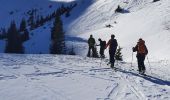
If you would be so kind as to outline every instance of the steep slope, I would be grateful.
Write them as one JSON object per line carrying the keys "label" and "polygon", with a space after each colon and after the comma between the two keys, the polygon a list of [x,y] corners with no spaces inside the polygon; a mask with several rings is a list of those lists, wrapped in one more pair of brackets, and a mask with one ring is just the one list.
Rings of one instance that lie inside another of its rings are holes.
{"label": "steep slope", "polygon": [[[39,17],[39,20],[41,16],[45,17],[57,10],[57,8],[61,7],[61,5],[62,5],[66,6],[70,4],[75,0],[1,0],[0,3],[1,4],[0,9],[0,22],[1,20],[0,27],[0,35],[1,33],[1,28],[5,28],[6,30],[7,31],[10,25],[11,21],[15,21],[17,25],[18,29],[19,27],[19,25],[22,19],[25,18],[27,22],[30,16],[30,12],[33,10],[37,11],[34,14],[34,23]],[[51,29],[54,20],[52,20],[50,21],[45,23],[44,25],[33,30],[29,30],[29,32],[30,40],[25,42],[24,45],[25,49],[25,53],[49,53],[50,43]],[[0,40],[0,52],[3,53],[5,49],[6,40]],[[28,30],[30,26],[27,26]]]}
{"label": "steep slope", "polygon": [[[0,8],[1,10],[0,14],[1,14],[0,18],[1,22],[0,27],[4,28],[5,27],[9,27],[11,21],[14,20],[18,23],[20,23],[21,19],[25,17],[27,18],[28,16],[27,17],[27,12],[32,9],[37,9],[39,14],[46,15],[47,15],[51,13],[59,7],[63,2],[57,2],[46,0],[1,0],[0,3],[1,4],[2,4]],[[52,7],[50,8],[49,6],[51,5]]]}
{"label": "steep slope", "polygon": [[[169,38],[170,26],[170,5],[169,7],[170,1],[168,0],[161,0],[157,2],[153,3],[152,0],[124,0],[128,2],[126,3],[121,0],[93,0],[93,2],[78,18],[71,22],[71,24],[67,27],[65,27],[68,32],[68,33],[73,34],[86,39],[88,38],[90,34],[93,34],[96,39],[96,41],[99,37],[106,41],[110,38],[110,34],[115,34],[120,46],[123,47],[123,51],[124,59],[126,60],[130,60],[132,55],[131,56],[132,52],[131,49],[136,43],[140,37],[144,39],[145,40],[149,50],[149,58],[156,58],[152,60],[169,59],[170,57],[170,52],[168,52],[170,48],[169,44],[170,40]],[[128,13],[117,13],[115,14],[114,12],[118,5],[119,5],[126,10],[130,12]],[[108,28],[104,27],[109,24],[110,24],[114,27]],[[83,49],[85,53],[87,52],[87,48]],[[65,20],[68,22],[70,21]]]}

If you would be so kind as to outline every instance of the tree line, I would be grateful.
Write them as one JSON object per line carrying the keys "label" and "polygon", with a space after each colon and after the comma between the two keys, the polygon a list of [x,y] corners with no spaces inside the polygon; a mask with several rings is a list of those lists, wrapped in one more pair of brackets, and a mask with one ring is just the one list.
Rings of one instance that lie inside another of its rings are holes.
{"label": "tree line", "polygon": [[5,53],[24,53],[24,49],[23,44],[25,41],[29,40],[29,31],[33,30],[39,27],[44,25],[47,22],[53,19],[55,19],[53,26],[51,30],[51,45],[49,49],[50,49],[50,53],[55,54],[62,54],[66,53],[66,50],[64,37],[63,24],[61,18],[62,15],[65,15],[65,17],[69,17],[70,16],[70,12],[73,8],[77,6],[77,3],[75,3],[68,6],[61,5],[61,7],[60,7],[52,13],[44,17],[44,16],[37,15],[37,11],[36,9],[32,9],[27,12],[28,16],[29,16],[27,20],[24,17],[21,21],[19,28],[17,28],[15,21],[12,21],[9,28],[7,30],[4,28],[3,27],[0,31],[0,39],[4,39],[6,40],[6,44]]}

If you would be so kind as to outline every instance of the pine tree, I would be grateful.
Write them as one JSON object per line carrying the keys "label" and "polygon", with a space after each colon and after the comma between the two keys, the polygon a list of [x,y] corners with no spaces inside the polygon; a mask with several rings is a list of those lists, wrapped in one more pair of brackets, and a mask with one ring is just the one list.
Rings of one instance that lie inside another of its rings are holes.
{"label": "pine tree", "polygon": [[26,28],[21,36],[22,43],[23,42],[24,42],[28,40],[29,40],[29,33],[27,29]]}
{"label": "pine tree", "polygon": [[26,29],[26,20],[23,18],[20,24],[20,28],[19,31],[22,32]]}
{"label": "pine tree", "polygon": [[1,30],[0,39],[5,39],[7,37],[7,33],[5,28],[2,28]]}
{"label": "pine tree", "polygon": [[36,26],[34,17],[35,17],[36,10],[34,9],[32,9],[29,13],[28,25],[30,25],[30,29],[33,30],[35,27]]}
{"label": "pine tree", "polygon": [[40,17],[38,15],[35,23],[35,26],[36,28],[40,26]]}
{"label": "pine tree", "polygon": [[30,25],[30,30],[31,30],[35,29],[36,25],[34,21],[34,17],[32,17]]}
{"label": "pine tree", "polygon": [[44,22],[44,17],[42,16],[40,17],[40,21],[39,25],[42,26],[43,25],[45,21]]}
{"label": "pine tree", "polygon": [[51,31],[51,45],[50,52],[53,54],[65,54],[65,44],[64,37],[63,26],[60,16],[57,16],[55,19],[55,21],[53,27]]}
{"label": "pine tree", "polygon": [[115,59],[119,61],[123,61],[123,58],[121,57],[123,57],[121,52],[122,48],[119,46],[115,54]]}
{"label": "pine tree", "polygon": [[70,11],[67,11],[65,15],[65,17],[69,17],[70,15]]}
{"label": "pine tree", "polygon": [[8,28],[7,37],[7,42],[5,52],[8,53],[24,53],[24,49],[22,45],[22,42],[21,37],[16,27],[16,25],[14,21],[11,23],[9,30]]}

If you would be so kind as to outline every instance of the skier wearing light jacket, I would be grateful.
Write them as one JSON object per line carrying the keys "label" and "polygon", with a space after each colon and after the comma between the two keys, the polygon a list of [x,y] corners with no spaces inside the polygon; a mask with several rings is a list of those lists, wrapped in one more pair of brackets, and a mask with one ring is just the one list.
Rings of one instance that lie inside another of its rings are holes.
{"label": "skier wearing light jacket", "polygon": [[139,71],[140,74],[144,74],[146,69],[144,63],[145,58],[148,53],[148,50],[145,44],[145,41],[141,38],[140,37],[139,41],[138,41],[136,46],[132,48],[134,53],[135,52],[137,51],[137,55],[136,55],[138,63],[138,67]]}

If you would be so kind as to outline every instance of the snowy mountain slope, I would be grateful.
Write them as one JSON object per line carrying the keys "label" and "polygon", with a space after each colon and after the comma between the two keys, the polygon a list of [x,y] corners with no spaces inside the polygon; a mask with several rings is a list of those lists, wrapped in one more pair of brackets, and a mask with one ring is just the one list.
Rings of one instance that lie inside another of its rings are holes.
{"label": "snowy mountain slope", "polygon": [[31,33],[30,38],[32,38],[24,43],[25,51],[26,54],[35,54],[40,53],[38,54],[42,53],[45,54],[49,54],[50,51],[49,50],[51,42],[51,35],[50,31],[51,33],[51,28],[53,24],[52,20],[51,22],[49,22],[44,25],[43,26],[36,29],[32,31],[31,31],[30,35]]}
{"label": "snowy mountain slope", "polygon": [[[116,67],[119,69],[116,72],[109,68],[103,59],[102,63],[100,59],[89,58],[77,56],[49,55],[14,55],[0,54],[0,86],[0,99],[3,100],[45,100],[106,100],[170,100],[170,79],[169,75],[170,71],[169,68],[170,64],[165,62],[151,63],[152,74],[147,66],[147,72],[148,76],[145,77],[137,74],[136,70],[136,65],[134,63],[133,66],[135,66],[130,68],[131,64],[125,63],[116,63]],[[135,70],[130,70],[131,68],[135,69]]]}
{"label": "snowy mountain slope", "polygon": [[[149,50],[149,55],[148,55],[152,60],[169,59],[170,59],[170,52],[168,52],[170,48],[169,45],[170,40],[169,37],[170,27],[169,29],[170,21],[170,6],[169,8],[170,1],[168,0],[161,0],[157,2],[153,3],[152,0],[127,0],[128,2],[129,3],[124,3],[124,1],[120,0],[93,0],[93,3],[77,18],[75,20],[71,19],[71,23],[66,26],[65,29],[68,30],[67,33],[75,35],[78,37],[85,38],[85,39],[89,38],[89,34],[93,34],[96,39],[96,42],[99,37],[107,41],[109,40],[111,34],[115,34],[120,46],[123,47],[123,52],[124,58],[127,62],[131,60],[132,53],[131,48],[136,45],[136,43],[140,37],[144,39],[145,40]],[[129,11],[129,13],[124,13],[120,14],[120,13],[115,14],[114,11],[119,4],[124,9]],[[114,27],[108,28],[104,27],[109,24],[110,24]],[[87,49],[83,49],[85,53],[87,53]],[[80,13],[76,12],[75,11],[75,15]],[[64,21],[69,22],[70,19]],[[84,55],[86,54],[81,54]]]}
{"label": "snowy mountain slope", "polygon": [[[14,20],[19,24],[22,18],[27,17],[27,11],[31,10],[32,9],[38,9],[40,12],[39,13],[46,15],[53,11],[55,11],[53,10],[61,4],[55,4],[54,3],[54,2],[47,0],[2,0],[0,1],[1,7],[1,11],[0,15],[1,14],[0,18],[1,22],[0,27],[4,28],[5,27],[9,27],[11,21]],[[49,5],[53,5],[54,4],[54,6],[50,10]]]}
{"label": "snowy mountain slope", "polygon": [[1,44],[0,48],[0,52],[4,51],[5,49],[5,41],[4,40],[0,40],[0,44]]}
{"label": "snowy mountain slope", "polygon": [[8,27],[9,26],[11,21],[14,20],[18,23],[20,23],[21,19],[25,17],[27,18],[28,16],[27,17],[27,12],[32,9],[37,9],[38,13],[37,14],[45,16],[52,13],[55,10],[63,4],[66,5],[74,1],[75,0],[1,0],[0,2],[1,6],[0,8],[1,10],[0,15],[1,13],[0,20],[1,22],[0,27],[4,28],[6,26]]}
{"label": "snowy mountain slope", "polygon": [[[75,37],[80,38],[86,41],[90,34],[93,34],[96,39],[101,38],[104,40],[108,41],[111,34],[115,34],[120,46],[123,47],[123,53],[125,61],[130,61],[132,55],[131,48],[135,45],[137,41],[140,37],[144,38],[149,49],[149,53],[148,57],[155,61],[156,60],[165,60],[170,58],[170,52],[167,52],[170,48],[168,45],[170,41],[169,39],[170,21],[169,13],[170,9],[169,5],[170,1],[168,0],[161,0],[152,4],[152,0],[92,0],[51,0],[53,1],[45,0],[32,0],[34,1],[23,0],[19,1],[1,0],[0,4],[4,4],[1,7],[2,10],[0,18],[1,23],[0,26],[3,27],[10,24],[10,20],[14,19],[20,23],[19,21],[22,17],[27,16],[23,13],[33,8],[37,8],[40,14],[47,15],[53,11],[63,3],[69,4],[69,2],[76,1],[78,2],[78,6],[71,12],[71,16],[68,18],[63,18],[65,32],[69,35],[77,36]],[[32,39],[24,43],[26,53],[48,53],[49,45],[50,29],[52,25],[48,24],[53,22],[47,22],[45,25],[30,32],[36,34],[32,36],[31,35]],[[88,45],[83,41],[72,40],[68,44],[69,47],[73,45],[73,46],[77,52],[77,54],[81,55],[86,56]],[[126,10],[130,13],[119,13],[115,14],[114,12],[118,5],[119,5]],[[4,41],[0,43],[3,45],[0,50],[3,52],[5,46],[4,45]],[[104,27],[110,23],[113,27],[109,28]],[[42,45],[41,42],[42,40],[44,40]],[[13,14],[10,14],[12,10]],[[43,36],[40,36],[42,32]],[[46,29],[42,28],[46,27]],[[106,51],[106,55],[108,54]],[[7,3],[12,2],[9,4]]]}
{"label": "snowy mountain slope", "polygon": [[[17,25],[18,29],[19,27],[19,25],[23,17],[24,18],[25,18],[27,21],[30,16],[29,13],[32,9],[36,9],[36,12],[34,17],[36,16],[37,18],[41,16],[45,17],[46,16],[53,13],[53,12],[57,10],[57,8],[61,7],[62,4],[66,6],[75,1],[73,0],[1,0],[0,3],[1,4],[0,9],[0,22],[1,20],[0,27],[0,34],[1,32],[1,28],[6,28],[6,30],[9,28],[11,21],[15,21]],[[50,38],[51,28],[53,24],[53,20],[50,21],[46,23],[42,26],[34,30],[29,30],[30,34],[30,40],[25,42],[24,45],[25,49],[25,53],[49,53]],[[0,44],[0,52],[3,53],[5,48],[5,46],[4,46],[6,42],[4,40],[0,40],[1,41]],[[27,28],[29,29],[29,25]]]}

